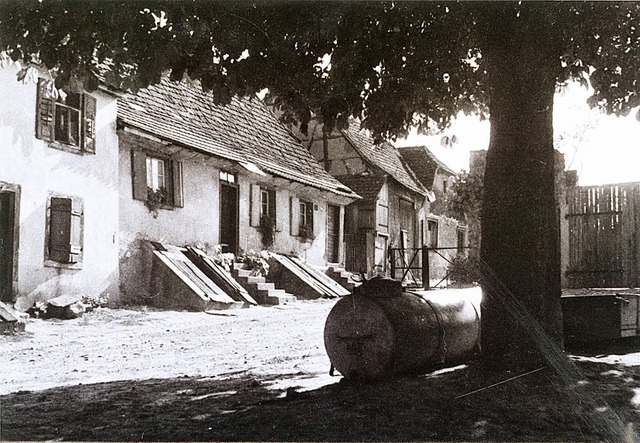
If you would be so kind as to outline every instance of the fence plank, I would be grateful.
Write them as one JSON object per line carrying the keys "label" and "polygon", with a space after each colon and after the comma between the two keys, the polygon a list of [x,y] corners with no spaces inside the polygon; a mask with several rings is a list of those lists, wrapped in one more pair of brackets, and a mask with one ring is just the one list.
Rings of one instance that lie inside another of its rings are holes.
{"label": "fence plank", "polygon": [[640,249],[637,239],[638,216],[637,212],[640,207],[640,183],[632,184],[576,187],[569,191],[567,196],[570,251],[567,278],[568,285],[573,288],[588,287],[633,287],[638,285],[638,260]]}

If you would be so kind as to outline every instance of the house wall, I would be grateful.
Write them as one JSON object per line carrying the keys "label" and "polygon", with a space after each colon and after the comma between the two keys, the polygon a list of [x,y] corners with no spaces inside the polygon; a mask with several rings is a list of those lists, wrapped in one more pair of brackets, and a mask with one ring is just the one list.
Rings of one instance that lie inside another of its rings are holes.
{"label": "house wall", "polygon": [[[49,143],[35,138],[36,91],[37,85],[32,82],[24,83],[16,81],[17,67],[11,66],[0,70],[0,83],[3,93],[0,109],[0,147],[2,154],[0,165],[0,188],[19,189],[19,200],[16,205],[18,210],[17,249],[14,253],[14,298],[18,309],[27,309],[37,301],[43,301],[65,294],[98,298],[103,296],[116,303],[118,297],[118,157],[116,127],[116,102],[113,96],[97,91],[90,94],[97,99],[96,124],[96,154],[79,154],[49,147]],[[61,265],[45,261],[48,201],[51,194],[81,199],[83,210],[83,256],[81,266]]]}
{"label": "house wall", "polygon": [[[388,183],[389,189],[388,193],[389,215],[389,243],[392,248],[401,248],[401,231],[406,231],[407,234],[406,245],[409,249],[415,247],[416,241],[415,233],[416,217],[416,212],[415,208],[418,202],[418,198],[409,193],[397,184],[392,182]],[[408,208],[411,212],[410,216],[404,213]]]}
{"label": "house wall", "polygon": [[[460,230],[464,232],[464,246],[468,248],[470,239],[469,227],[465,223],[446,215],[447,197],[451,195],[455,178],[449,173],[438,169],[434,177],[433,190],[437,199],[433,202],[424,201],[417,212],[416,239],[416,247],[427,246],[434,246],[429,244],[428,220],[435,221],[438,227],[437,244],[439,248],[457,248],[458,234]],[[450,264],[446,259],[434,252],[429,252],[429,277],[432,285],[441,281],[446,275]],[[443,249],[438,252],[450,260],[458,255],[457,249]],[[468,256],[470,250],[463,250],[463,255]],[[447,188],[445,195],[443,184],[446,180]]]}
{"label": "house wall", "polygon": [[[328,200],[326,194],[286,180],[250,173],[235,163],[222,159],[192,152],[183,148],[169,145],[153,138],[120,130],[120,246],[119,250],[121,289],[125,303],[144,303],[150,298],[152,253],[145,241],[154,241],[179,246],[194,245],[210,253],[220,242],[220,207],[220,170],[236,173],[238,192],[238,254],[250,251],[258,252],[265,249],[259,229],[251,224],[252,198],[252,185],[275,189],[276,203],[277,230],[274,243],[267,249],[284,254],[294,254],[315,265],[326,265],[326,216]],[[132,150],[163,154],[182,163],[182,178],[183,206],[166,209],[160,208],[156,217],[147,207],[144,202],[133,198]],[[292,196],[314,203],[314,239],[306,241],[290,233],[290,200]]]}
{"label": "house wall", "polygon": [[[457,238],[458,230],[464,230],[465,234],[465,246],[468,246],[468,233],[466,229],[458,220],[443,216],[427,216],[427,219],[437,220],[438,225],[438,247],[443,248],[457,248]],[[446,259],[451,260],[458,255],[457,249],[441,249],[438,254],[434,252],[429,252],[429,263],[430,279],[433,284],[437,283],[445,277],[450,264]],[[465,250],[462,254],[468,254]]]}
{"label": "house wall", "polygon": [[[182,148],[168,147],[157,141],[120,131],[120,164],[120,212],[121,250],[142,236],[146,236],[146,239],[178,245],[192,244],[215,245],[218,241],[218,230],[219,210],[218,206],[219,184],[219,168],[212,157],[191,153]],[[164,154],[182,162],[182,180],[184,207],[160,208],[156,217],[147,207],[144,202],[133,198],[132,158],[131,150],[142,150],[146,152]]]}
{"label": "house wall", "polygon": [[[213,158],[191,152],[179,147],[169,146],[162,142],[120,130],[120,157],[119,167],[120,173],[120,240],[119,249],[120,271],[120,287],[124,303],[146,304],[154,294],[150,294],[152,270],[152,251],[145,241],[154,241],[178,246],[193,245],[209,251],[219,242],[219,168]],[[163,154],[182,162],[183,207],[163,208],[158,209],[157,217],[142,201],[133,198],[132,150],[141,150],[146,152]]]}
{"label": "house wall", "polygon": [[333,176],[352,175],[362,174],[368,168],[360,156],[340,133],[331,135],[327,138],[325,147],[325,142],[321,137],[312,139],[309,143],[309,150],[314,157],[320,162],[328,173]]}
{"label": "house wall", "polygon": [[345,221],[345,232],[347,247],[347,257],[346,264],[347,270],[354,272],[362,272],[370,276],[377,275],[390,275],[390,260],[394,260],[397,268],[403,265],[403,260],[399,253],[395,251],[393,257],[389,256],[389,248],[399,249],[402,245],[401,238],[401,231],[406,231],[406,241],[405,246],[409,249],[417,247],[419,243],[416,230],[417,222],[417,212],[415,208],[418,204],[416,197],[394,182],[390,181],[382,186],[374,203],[356,202],[347,207]]}
{"label": "house wall", "polygon": [[[327,205],[331,203],[341,206],[337,201],[329,200],[326,194],[311,188],[291,183],[290,181],[266,176],[252,175],[239,175],[240,209],[239,246],[242,252],[267,250],[282,254],[293,254],[314,265],[323,266],[327,264],[326,256]],[[262,235],[259,228],[251,225],[248,214],[251,214],[251,184],[258,186],[262,186],[275,190],[276,200],[276,230],[274,243],[266,249],[262,242]],[[298,236],[291,234],[291,213],[290,202],[291,196],[314,204],[313,218],[314,240],[305,240]],[[345,210],[341,208],[341,214]]]}

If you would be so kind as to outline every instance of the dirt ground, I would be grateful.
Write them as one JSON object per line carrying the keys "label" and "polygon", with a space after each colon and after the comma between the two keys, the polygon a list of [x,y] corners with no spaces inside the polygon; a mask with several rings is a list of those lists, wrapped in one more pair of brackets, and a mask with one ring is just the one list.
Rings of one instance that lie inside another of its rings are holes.
{"label": "dirt ground", "polygon": [[297,302],[279,307],[261,307],[216,313],[163,312],[144,309],[98,309],[75,320],[32,320],[22,335],[0,337],[0,440],[161,441],[597,441],[633,441],[640,430],[640,341],[608,344],[600,349],[574,351],[571,360],[585,380],[571,385],[565,375],[549,367],[505,383],[505,375],[481,373],[474,363],[431,374],[391,379],[373,384],[358,384],[328,375],[330,364],[323,347],[323,324],[335,300]]}

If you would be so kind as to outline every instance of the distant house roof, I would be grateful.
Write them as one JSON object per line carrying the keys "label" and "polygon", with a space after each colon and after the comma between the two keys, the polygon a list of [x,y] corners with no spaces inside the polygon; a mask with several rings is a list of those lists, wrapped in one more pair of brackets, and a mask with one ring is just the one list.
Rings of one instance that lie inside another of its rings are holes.
{"label": "distant house roof", "polygon": [[396,147],[386,142],[375,144],[373,138],[369,137],[365,132],[361,131],[359,122],[351,120],[348,129],[342,130],[342,133],[357,152],[367,161],[371,164],[389,175],[396,181],[407,188],[422,195],[426,195],[427,191],[416,179],[411,172],[406,168]]}
{"label": "distant house roof", "polygon": [[398,149],[403,158],[423,185],[430,189],[433,185],[436,172],[439,169],[452,175],[457,173],[441,161],[425,146],[417,146],[415,147],[402,147]]}
{"label": "distant house roof", "polygon": [[353,192],[327,173],[301,143],[282,125],[274,114],[257,98],[233,98],[231,103],[225,106],[214,104],[211,95],[204,92],[198,84],[176,83],[165,78],[161,83],[141,90],[136,94],[128,94],[118,99],[118,118],[127,125],[143,130],[164,139],[205,153],[246,164],[254,164],[270,174],[343,196],[358,198]]}
{"label": "distant house roof", "polygon": [[358,203],[369,204],[375,202],[382,187],[386,180],[386,176],[381,174],[375,175],[370,174],[366,175],[343,175],[335,177],[363,198]]}

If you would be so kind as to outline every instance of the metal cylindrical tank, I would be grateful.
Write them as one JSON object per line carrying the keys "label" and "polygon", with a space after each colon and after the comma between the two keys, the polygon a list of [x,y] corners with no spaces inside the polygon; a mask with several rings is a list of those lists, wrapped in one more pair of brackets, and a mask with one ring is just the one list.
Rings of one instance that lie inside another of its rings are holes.
{"label": "metal cylindrical tank", "polygon": [[375,279],[364,283],[353,295],[347,296],[338,301],[329,314],[325,324],[324,337],[326,351],[333,366],[345,377],[372,380],[399,373],[420,373],[461,362],[476,350],[479,342],[480,322],[478,311],[469,299],[460,294],[429,291],[402,292],[399,283],[384,279]]}

